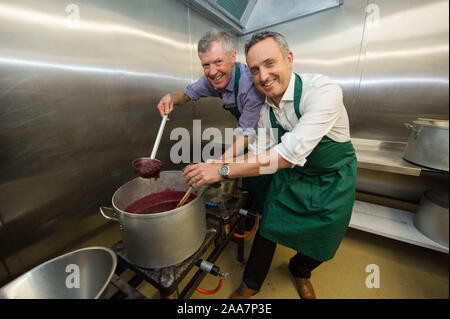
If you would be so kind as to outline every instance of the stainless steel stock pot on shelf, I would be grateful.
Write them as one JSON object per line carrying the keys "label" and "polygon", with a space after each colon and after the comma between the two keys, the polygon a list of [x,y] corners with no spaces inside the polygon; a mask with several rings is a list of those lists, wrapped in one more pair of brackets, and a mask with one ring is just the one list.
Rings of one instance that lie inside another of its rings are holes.
{"label": "stainless steel stock pot on shelf", "polygon": [[446,171],[449,171],[449,120],[440,120],[419,118],[411,123],[405,123],[405,126],[409,129],[408,141],[403,158],[415,164],[434,169]]}

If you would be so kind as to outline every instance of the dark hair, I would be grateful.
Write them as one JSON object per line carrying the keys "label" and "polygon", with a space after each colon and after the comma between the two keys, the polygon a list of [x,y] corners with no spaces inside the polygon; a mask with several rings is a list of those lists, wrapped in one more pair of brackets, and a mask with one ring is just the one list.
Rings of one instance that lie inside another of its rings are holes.
{"label": "dark hair", "polygon": [[261,41],[267,38],[271,38],[278,43],[279,46],[284,58],[286,58],[289,51],[289,47],[287,42],[283,35],[279,33],[270,31],[262,31],[264,32],[260,32],[253,35],[250,40],[246,42],[245,47],[245,55],[247,56],[249,50],[252,46]]}
{"label": "dark hair", "polygon": [[199,41],[198,44],[198,53],[203,53],[207,51],[211,48],[213,42],[217,41],[221,41],[222,45],[223,48],[225,52],[231,54],[234,50],[233,43],[230,36],[224,31],[215,29],[208,32],[204,35],[202,37]]}

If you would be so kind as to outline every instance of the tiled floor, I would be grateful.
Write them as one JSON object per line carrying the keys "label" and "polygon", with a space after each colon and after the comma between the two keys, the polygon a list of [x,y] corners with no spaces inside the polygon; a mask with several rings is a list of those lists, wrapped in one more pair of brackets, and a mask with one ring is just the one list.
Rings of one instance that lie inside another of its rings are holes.
{"label": "tiled floor", "polygon": [[[443,253],[415,246],[353,229],[349,229],[334,259],[323,264],[313,271],[312,281],[318,298],[344,299],[373,298],[449,298],[449,272],[448,255]],[[289,272],[287,266],[289,259],[296,253],[291,249],[278,245],[270,270],[261,290],[254,298],[271,299],[295,299],[299,298],[294,281]],[[222,287],[216,294],[208,295],[195,292],[191,298],[227,298],[240,284],[244,267],[236,259],[238,246],[234,243],[230,243],[216,262],[221,270],[230,274],[229,278],[225,280]],[[91,246],[105,246],[110,247],[121,238],[117,225],[112,225],[100,233],[80,244],[73,249]],[[372,270],[366,272],[367,265],[377,265],[379,272],[379,288],[367,288],[366,283],[368,276],[373,276]],[[159,298],[158,290],[145,282],[137,288],[148,298]],[[208,274],[199,286],[204,289],[214,289],[218,283],[218,278]],[[253,235],[245,239],[245,258],[248,258]],[[129,270],[124,276],[132,277],[133,273]],[[180,292],[187,281],[180,283]],[[110,293],[114,292],[115,288],[109,287]]]}

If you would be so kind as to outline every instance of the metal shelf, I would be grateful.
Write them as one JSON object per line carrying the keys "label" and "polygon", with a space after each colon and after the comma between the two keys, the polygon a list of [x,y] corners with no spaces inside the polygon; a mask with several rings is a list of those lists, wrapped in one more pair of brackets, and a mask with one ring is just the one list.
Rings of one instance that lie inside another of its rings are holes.
{"label": "metal shelf", "polygon": [[354,205],[349,227],[376,234],[381,236],[386,237],[442,252],[449,254],[449,248],[435,242],[422,234],[413,224],[414,214],[410,212],[369,203],[356,200]]}
{"label": "metal shelf", "polygon": [[415,176],[419,176],[423,170],[441,173],[445,173],[445,172],[424,167],[411,163],[403,159],[403,156],[407,143],[375,140],[352,138],[352,142],[355,148],[358,162],[358,168],[362,168],[400,174]]}

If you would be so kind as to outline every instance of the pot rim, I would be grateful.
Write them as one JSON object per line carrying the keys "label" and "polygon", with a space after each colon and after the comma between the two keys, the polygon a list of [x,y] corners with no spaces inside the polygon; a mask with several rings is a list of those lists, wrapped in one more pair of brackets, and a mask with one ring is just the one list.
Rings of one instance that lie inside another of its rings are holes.
{"label": "pot rim", "polygon": [[[174,215],[183,212],[187,208],[194,205],[197,200],[204,197],[206,187],[210,184],[202,186],[195,194],[198,196],[195,199],[184,205],[178,208],[163,212],[150,214],[140,214],[130,213],[120,209],[115,205],[114,199],[116,195],[122,187],[133,181],[137,179],[142,179],[142,177],[136,177],[119,187],[114,193],[112,197],[112,205],[115,211],[119,212],[119,213],[131,218],[143,219],[154,218],[160,218],[165,217],[169,215]],[[168,170],[166,171],[161,171],[161,173],[166,172],[182,172],[178,170]]]}
{"label": "pot rim", "polygon": [[428,119],[423,119],[419,118],[419,119],[412,121],[413,124],[418,125],[428,126],[436,128],[449,129],[449,122],[448,120]]}

